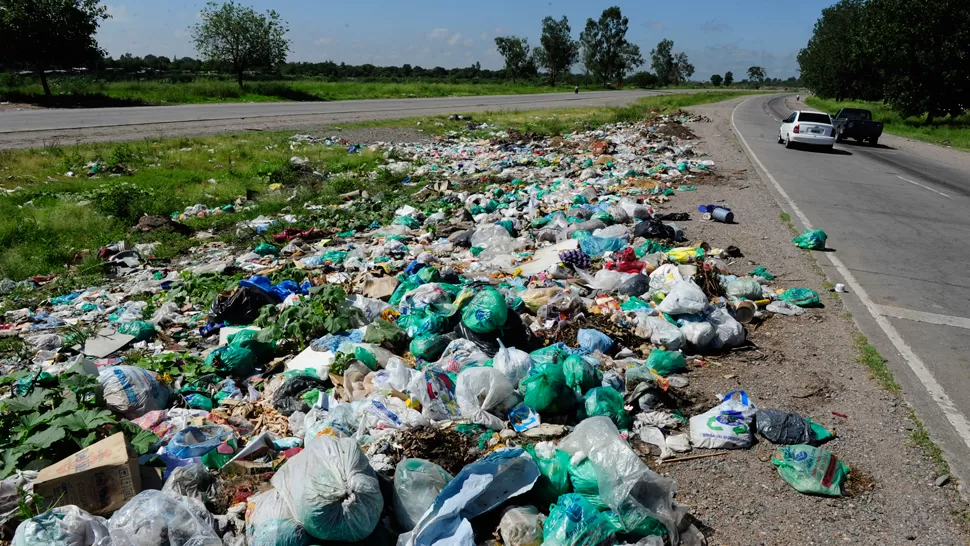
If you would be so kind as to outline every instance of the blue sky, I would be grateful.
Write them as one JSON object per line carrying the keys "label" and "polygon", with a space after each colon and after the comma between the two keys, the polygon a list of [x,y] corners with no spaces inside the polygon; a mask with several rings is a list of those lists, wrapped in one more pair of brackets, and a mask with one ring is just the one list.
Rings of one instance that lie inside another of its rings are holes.
{"label": "blue sky", "polygon": [[[835,0],[770,1],[766,0],[642,0],[631,2],[583,0],[519,1],[360,0],[248,0],[257,10],[275,9],[290,25],[291,61],[333,61],[354,64],[442,66],[449,68],[480,62],[483,68],[500,68],[503,63],[494,46],[494,37],[512,35],[528,37],[530,44],[537,45],[543,16],[567,16],[577,39],[588,17],[596,18],[606,8],[617,3],[630,20],[628,39],[639,45],[649,69],[649,51],[664,37],[675,41],[675,51],[685,51],[696,68],[695,80],[731,70],[739,80],[750,65],[764,66],[769,76],[785,78],[797,75],[796,53],[805,45],[822,10]],[[107,0],[113,18],[103,23],[97,39],[113,57],[129,52],[135,55],[196,56],[187,28],[196,22],[204,1],[182,0]]]}

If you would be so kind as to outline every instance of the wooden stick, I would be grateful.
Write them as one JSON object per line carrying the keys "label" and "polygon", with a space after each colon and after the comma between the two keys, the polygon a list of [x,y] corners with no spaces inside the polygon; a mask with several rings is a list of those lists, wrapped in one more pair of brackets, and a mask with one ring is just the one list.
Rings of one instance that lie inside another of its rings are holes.
{"label": "wooden stick", "polygon": [[661,461],[662,465],[663,464],[686,461],[706,458],[720,456],[730,453],[730,451],[725,451],[721,452],[709,453],[704,454],[694,455],[676,458],[668,459]]}

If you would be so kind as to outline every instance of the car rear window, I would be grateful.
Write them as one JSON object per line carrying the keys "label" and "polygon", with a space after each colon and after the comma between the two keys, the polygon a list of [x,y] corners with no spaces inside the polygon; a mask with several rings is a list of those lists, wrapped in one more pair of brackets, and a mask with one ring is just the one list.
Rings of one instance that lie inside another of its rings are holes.
{"label": "car rear window", "polygon": [[846,109],[842,111],[842,116],[847,119],[856,120],[865,120],[867,121],[871,119],[871,112],[864,110]]}
{"label": "car rear window", "polygon": [[800,113],[798,117],[798,121],[801,122],[817,123],[826,124],[831,124],[830,119],[828,115],[819,113]]}

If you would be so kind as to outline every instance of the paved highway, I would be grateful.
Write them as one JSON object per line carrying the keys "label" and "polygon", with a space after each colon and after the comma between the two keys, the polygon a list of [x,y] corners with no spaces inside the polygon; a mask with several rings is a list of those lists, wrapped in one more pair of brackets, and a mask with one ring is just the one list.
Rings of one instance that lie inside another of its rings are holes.
{"label": "paved highway", "polygon": [[734,127],[751,158],[799,229],[809,225],[827,231],[831,252],[813,252],[829,279],[849,285],[844,300],[864,333],[889,361],[889,365],[903,389],[905,397],[928,428],[931,436],[943,449],[952,469],[965,485],[970,479],[970,316],[970,280],[967,263],[970,247],[970,155],[924,144],[915,144],[897,137],[884,136],[879,147],[849,144],[837,144],[834,153],[785,148],[776,142],[780,123],[791,111],[792,96],[759,96],[742,102],[734,112]]}
{"label": "paved highway", "polygon": [[61,109],[0,112],[0,148],[37,146],[53,140],[66,141],[120,140],[150,137],[209,134],[236,131],[297,128],[351,122],[482,111],[570,108],[625,105],[641,97],[672,93],[668,91],[638,91],[619,91],[437,98],[271,103],[238,103],[90,109]]}

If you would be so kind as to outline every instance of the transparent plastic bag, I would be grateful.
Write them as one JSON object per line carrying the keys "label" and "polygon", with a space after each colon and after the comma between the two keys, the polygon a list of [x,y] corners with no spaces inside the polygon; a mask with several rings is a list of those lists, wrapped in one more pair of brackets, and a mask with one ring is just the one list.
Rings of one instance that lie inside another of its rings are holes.
{"label": "transparent plastic bag", "polygon": [[510,507],[503,514],[499,524],[499,532],[504,546],[541,546],[543,540],[542,533],[542,522],[544,518],[534,506]]}
{"label": "transparent plastic bag", "polygon": [[362,540],[372,533],[378,524],[383,507],[383,499],[377,478],[367,459],[354,438],[338,438],[322,435],[309,440],[304,450],[288,460],[274,476],[270,482],[281,494],[297,521],[314,537],[324,540],[352,542]]}
{"label": "transparent plastic bag", "polygon": [[406,531],[412,530],[433,502],[438,493],[454,478],[439,466],[426,460],[415,458],[405,458],[400,461],[395,469],[393,497],[395,514],[398,522]]}
{"label": "transparent plastic bag", "polygon": [[221,546],[222,542],[213,529],[212,516],[201,504],[186,497],[174,497],[160,491],[147,490],[137,495],[110,518],[108,525],[112,546],[157,546],[163,544],[171,546]]}
{"label": "transparent plastic bag", "polygon": [[512,400],[514,386],[501,371],[494,368],[480,367],[463,370],[458,376],[455,394],[462,415],[474,423],[482,425],[492,430],[502,430],[505,426],[505,420],[494,415],[505,415],[509,409],[515,405],[516,400]]}
{"label": "transparent plastic bag", "polygon": [[94,516],[74,505],[68,505],[54,508],[44,513],[24,521],[18,526],[12,542],[12,546],[99,546],[105,543],[108,536],[107,520],[101,517]]}
{"label": "transparent plastic bag", "polygon": [[700,287],[699,287],[691,281],[683,280],[674,284],[664,300],[658,305],[657,309],[661,312],[673,315],[689,314],[694,315],[702,313],[709,305],[708,299]]}
{"label": "transparent plastic bag", "polygon": [[151,411],[166,409],[169,397],[169,390],[158,381],[155,373],[145,369],[133,366],[111,366],[101,370],[98,380],[102,388],[105,404],[112,409],[131,419],[138,418]]}
{"label": "transparent plastic bag", "polygon": [[720,308],[716,308],[708,315],[707,320],[715,328],[715,336],[710,344],[714,349],[729,348],[738,346],[744,343],[746,338],[744,327],[725,310]]}
{"label": "transparent plastic bag", "polygon": [[292,513],[279,492],[275,488],[250,497],[247,502],[246,523],[246,539],[248,546],[306,546],[311,543],[311,538],[306,532],[293,518]]}
{"label": "transparent plastic bag", "polygon": [[513,385],[517,385],[523,378],[528,376],[532,369],[533,363],[529,353],[513,348],[506,348],[499,339],[500,348],[493,360],[493,367],[502,372]]}

